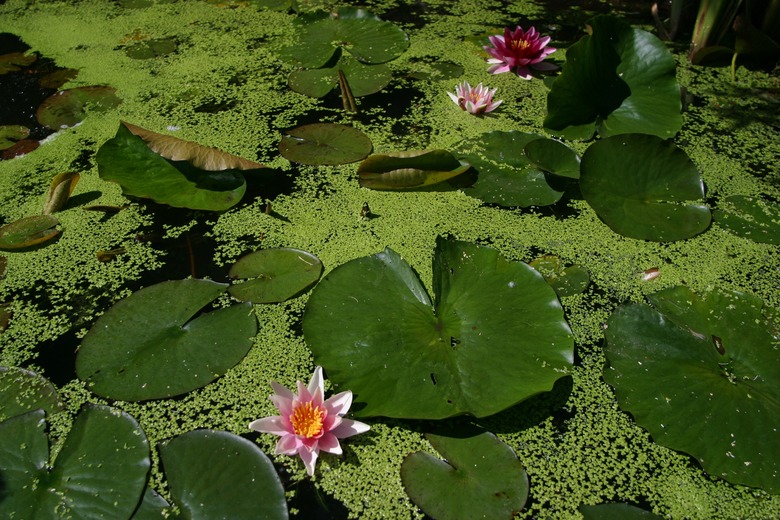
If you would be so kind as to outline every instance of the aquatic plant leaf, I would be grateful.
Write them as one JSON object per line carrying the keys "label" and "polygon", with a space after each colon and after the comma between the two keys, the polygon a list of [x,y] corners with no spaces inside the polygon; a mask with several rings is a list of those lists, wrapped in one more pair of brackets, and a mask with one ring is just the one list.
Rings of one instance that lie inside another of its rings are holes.
{"label": "aquatic plant leaf", "polygon": [[383,190],[396,190],[421,187],[439,183],[460,175],[470,168],[470,164],[464,161],[459,161],[448,150],[432,150],[401,152],[374,155],[364,160],[358,167],[359,181],[361,187]]}
{"label": "aquatic plant leaf", "polygon": [[583,516],[585,520],[660,520],[664,518],[651,512],[629,504],[621,503],[606,503],[595,505],[582,505],[577,509]]}
{"label": "aquatic plant leaf", "polygon": [[370,140],[363,132],[350,126],[330,123],[315,123],[294,128],[283,135],[279,145],[279,152],[285,158],[296,163],[315,165],[334,165],[351,163],[363,159],[371,152],[372,144]]}
{"label": "aquatic plant leaf", "polygon": [[543,126],[552,133],[571,139],[579,138],[588,139],[596,130],[603,137],[628,133],[644,133],[666,138],[673,137],[682,126],[680,91],[676,78],[674,58],[659,39],[648,32],[630,27],[625,21],[603,14],[590,20],[591,34],[584,36],[567,50],[561,73],[552,84],[547,100],[547,114]]}
{"label": "aquatic plant leaf", "polygon": [[50,215],[35,215],[37,216],[26,217],[1,227],[0,228],[0,250],[17,250],[42,244],[53,239],[60,234],[62,230],[57,227],[60,223],[56,218]]}
{"label": "aquatic plant leaf", "polygon": [[551,205],[561,199],[563,192],[549,186],[543,171],[533,165],[523,151],[524,147],[542,136],[514,131],[505,132],[493,131],[482,135],[461,145],[459,157],[469,162],[477,175],[477,180],[472,185],[460,188],[464,193],[488,203],[504,206],[518,206],[522,207]]}
{"label": "aquatic plant leaf", "polygon": [[240,200],[246,189],[246,180],[240,172],[233,170],[214,172],[186,168],[186,163],[180,163],[180,167],[175,167],[148,147],[142,139],[132,134],[130,130],[123,125],[119,125],[116,136],[102,145],[96,156],[99,174],[102,179],[120,184],[125,195],[152,199],[156,202],[176,207],[217,211],[222,211],[230,208]]}
{"label": "aquatic plant leaf", "polygon": [[739,292],[714,289],[700,296],[680,285],[649,296],[651,306],[643,304],[622,305],[613,313],[608,322],[605,351],[610,366],[604,370],[604,378],[614,389],[620,406],[632,414],[639,425],[648,430],[656,443],[690,454],[696,458],[707,473],[737,484],[761,488],[770,493],[780,493],[780,354],[776,349],[778,324],[766,317],[763,302],[754,296]]}
{"label": "aquatic plant leaf", "polygon": [[435,300],[434,304],[412,269],[397,253],[389,249],[372,256],[355,259],[334,269],[320,281],[309,297],[303,320],[304,336],[317,364],[322,365],[337,388],[350,389],[364,408],[354,412],[358,415],[437,419],[467,413],[484,418],[538,393],[550,390],[556,380],[563,376],[572,362],[574,342],[555,293],[537,271],[522,263],[506,261],[495,249],[439,238],[435,247],[433,269]]}
{"label": "aquatic plant leaf", "polygon": [[11,518],[37,519],[64,518],[129,518],[136,507],[144,489],[150,464],[149,444],[144,433],[134,418],[121,410],[101,405],[87,405],[76,418],[49,472],[44,410],[38,410],[12,418],[0,424],[0,458],[3,462],[0,471],[4,482],[6,495],[3,500],[3,512]]}
{"label": "aquatic plant leaf", "polygon": [[715,222],[738,236],[750,239],[756,242],[776,245],[780,245],[780,205],[768,202],[756,197],[750,197],[742,195],[736,195],[725,198],[723,206],[714,211]]}
{"label": "aquatic plant leaf", "polygon": [[429,80],[436,81],[447,80],[460,77],[464,72],[464,68],[462,65],[447,61],[436,61],[432,63],[415,63],[415,69],[408,73],[409,77],[419,80]]}
{"label": "aquatic plant leaf", "polygon": [[589,274],[587,270],[577,265],[565,267],[562,261],[558,257],[550,255],[546,255],[536,259],[528,264],[541,273],[544,278],[551,286],[559,297],[570,296],[581,293],[586,289],[590,282]]}
{"label": "aquatic plant leaf", "polygon": [[524,507],[529,493],[528,477],[522,465],[511,448],[488,431],[478,435],[462,438],[425,434],[426,438],[441,455],[444,460],[425,452],[416,452],[406,456],[401,467],[401,478],[405,490],[413,502],[428,515],[436,519],[467,520],[477,518],[510,519]]}
{"label": "aquatic plant leaf", "polygon": [[66,172],[56,175],[51,183],[46,196],[46,200],[44,204],[43,214],[51,214],[64,208],[68,201],[80,178],[79,174],[75,172]]}
{"label": "aquatic plant leaf", "polygon": [[250,279],[232,284],[228,289],[229,294],[242,301],[250,301],[254,303],[273,303],[285,301],[304,291],[317,281],[321,275],[323,268],[321,261],[315,255],[298,249],[288,248],[276,248],[256,251],[239,259],[230,269],[229,277],[233,279]]}
{"label": "aquatic plant leaf", "polygon": [[25,369],[13,367],[0,367],[0,422],[13,417],[38,409],[43,409],[47,414],[52,414],[61,410],[63,406],[58,396],[57,391],[50,381],[36,373]]}
{"label": "aquatic plant leaf", "polygon": [[684,152],[672,143],[651,135],[629,134],[603,139],[591,145],[582,157],[580,187],[584,198],[606,224],[615,232],[631,238],[658,241],[671,241],[687,239],[707,229],[711,219],[710,209],[702,202],[693,203],[704,198],[704,186],[696,167]]}
{"label": "aquatic plant leaf", "polygon": [[147,485],[139,505],[132,515],[130,520],[161,520],[167,518],[171,507],[169,503],[161,496]]}
{"label": "aquatic plant leaf", "polygon": [[288,84],[292,90],[301,94],[317,98],[323,97],[338,86],[338,74],[340,69],[345,76],[354,97],[360,97],[375,93],[389,84],[392,79],[392,70],[384,64],[366,65],[349,56],[342,56],[332,67],[326,67],[314,69],[301,69],[291,72],[288,78]]}
{"label": "aquatic plant leaf", "polygon": [[25,67],[31,64],[37,60],[37,56],[34,54],[26,54],[22,52],[13,52],[11,53],[7,53],[0,55],[0,75],[21,70],[22,67]]}
{"label": "aquatic plant leaf", "polygon": [[138,42],[126,48],[125,49],[125,54],[132,59],[149,59],[170,54],[176,51],[178,46],[175,38],[171,37],[167,38],[151,39]]}
{"label": "aquatic plant leaf", "polygon": [[384,63],[398,57],[409,45],[408,35],[398,27],[362,9],[351,7],[341,7],[334,13],[299,18],[299,43],[282,51],[283,58],[293,60],[300,66],[306,68],[318,68],[324,66],[333,56],[337,49],[341,48],[363,63],[373,64]]}
{"label": "aquatic plant leaf", "polygon": [[74,126],[84,120],[88,111],[102,112],[114,108],[120,104],[121,100],[115,94],[116,88],[105,86],[86,86],[59,91],[43,101],[36,111],[36,119],[42,125],[53,130],[57,130]]}
{"label": "aquatic plant leaf", "polygon": [[0,128],[0,150],[4,150],[10,148],[18,141],[24,139],[29,136],[30,131],[27,127],[19,125],[2,125]]}
{"label": "aquatic plant leaf", "polygon": [[185,518],[260,518],[272,520],[289,518],[283,487],[271,461],[254,443],[229,432],[210,430],[195,430],[178,436],[160,445],[160,453],[171,496]]}
{"label": "aquatic plant leaf", "polygon": [[556,140],[545,138],[530,141],[525,145],[524,150],[526,156],[532,165],[541,170],[558,176],[575,179],[580,178],[580,158],[573,150],[561,142]]}
{"label": "aquatic plant leaf", "polygon": [[201,309],[226,291],[227,285],[205,280],[188,279],[177,281],[167,281],[143,289],[120,301],[99,318],[84,338],[76,357],[76,372],[79,378],[89,384],[90,390],[99,395],[119,400],[136,401],[169,397],[185,393],[208,384],[239,362],[247,354],[257,330],[257,323],[248,304],[236,305],[195,316]]}

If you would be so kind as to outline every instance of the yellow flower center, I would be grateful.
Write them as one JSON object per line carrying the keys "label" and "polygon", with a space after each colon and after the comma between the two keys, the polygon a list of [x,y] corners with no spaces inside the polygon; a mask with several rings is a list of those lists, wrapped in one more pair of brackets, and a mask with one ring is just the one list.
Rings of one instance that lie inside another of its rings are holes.
{"label": "yellow flower center", "polygon": [[523,39],[519,40],[510,40],[510,47],[511,47],[516,50],[525,50],[529,48],[531,44],[527,40]]}
{"label": "yellow flower center", "polygon": [[323,425],[323,419],[324,411],[319,407],[313,407],[311,402],[306,402],[296,407],[291,415],[290,419],[294,432],[298,435],[308,438],[314,437],[321,432]]}

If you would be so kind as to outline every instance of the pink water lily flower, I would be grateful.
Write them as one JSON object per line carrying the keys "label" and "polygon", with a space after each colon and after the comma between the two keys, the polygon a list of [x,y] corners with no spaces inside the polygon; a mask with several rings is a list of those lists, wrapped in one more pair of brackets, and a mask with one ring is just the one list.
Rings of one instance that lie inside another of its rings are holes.
{"label": "pink water lily flower", "polygon": [[490,90],[488,87],[484,87],[480,82],[477,87],[471,87],[469,83],[465,81],[455,86],[455,94],[448,92],[448,96],[462,109],[467,111],[472,114],[479,114],[491,112],[501,104],[503,100],[492,101],[494,95],[497,89]]}
{"label": "pink water lily flower", "polygon": [[512,71],[516,72],[518,76],[524,79],[531,79],[531,68],[541,71],[549,71],[559,68],[553,64],[542,62],[546,57],[557,50],[556,48],[548,47],[551,37],[547,36],[541,38],[533,26],[526,32],[518,25],[514,32],[507,27],[504,31],[504,35],[491,36],[489,39],[492,45],[482,47],[493,57],[487,60],[491,65],[487,71],[496,74]]}
{"label": "pink water lily flower", "polygon": [[320,451],[339,455],[343,453],[338,440],[368,431],[370,427],[364,423],[344,418],[352,402],[352,391],[341,392],[324,401],[324,388],[322,368],[317,366],[307,388],[301,381],[297,381],[298,395],[274,381],[270,382],[275,393],[269,397],[281,414],[256,420],[249,424],[249,428],[262,433],[269,433],[280,436],[275,449],[276,454],[297,455],[301,458],[309,476],[313,475],[316,462]]}

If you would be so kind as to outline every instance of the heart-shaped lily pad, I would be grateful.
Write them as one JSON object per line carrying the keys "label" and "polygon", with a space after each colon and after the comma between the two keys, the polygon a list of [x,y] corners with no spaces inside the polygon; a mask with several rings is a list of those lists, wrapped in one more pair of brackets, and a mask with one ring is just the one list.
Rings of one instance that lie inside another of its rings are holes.
{"label": "heart-shaped lily pad", "polygon": [[171,496],[185,518],[222,519],[257,518],[272,520],[283,520],[288,518],[287,505],[283,487],[271,461],[254,443],[228,432],[209,430],[197,430],[180,435],[160,445],[160,453]]}
{"label": "heart-shaped lily pad", "polygon": [[555,190],[548,184],[543,171],[533,165],[523,152],[524,147],[532,141],[540,139],[540,135],[511,131],[507,132],[493,131],[482,135],[462,145],[459,156],[469,162],[477,175],[477,181],[469,187],[461,188],[463,192],[486,202],[507,206],[544,206],[553,204],[561,198],[563,192]]}
{"label": "heart-shaped lily pad", "polygon": [[343,73],[353,96],[360,97],[375,93],[389,84],[392,79],[392,71],[386,64],[367,65],[349,56],[341,56],[333,65],[315,69],[301,69],[291,72],[288,78],[289,87],[294,91],[309,96],[319,98],[324,96],[339,85],[339,70]]}
{"label": "heart-shaped lily pad", "polygon": [[37,374],[28,370],[12,367],[0,367],[0,422],[12,417],[18,416],[33,410],[41,409],[50,414],[58,412],[62,409],[62,404],[59,399],[56,388],[48,380]]}
{"label": "heart-shaped lily pad", "polygon": [[445,150],[425,150],[421,151],[399,152],[374,155],[363,161],[358,168],[360,186],[380,190],[395,190],[421,187],[438,183],[460,175],[470,168],[470,164],[464,161],[459,161],[449,152]]}
{"label": "heart-shaped lily pad", "polygon": [[566,59],[560,75],[553,83],[547,99],[547,115],[543,124],[551,133],[569,138],[590,138],[596,129],[602,137],[627,133],[644,133],[666,138],[674,136],[682,126],[680,91],[675,74],[675,59],[658,38],[648,32],[631,27],[620,19],[604,15],[590,19],[591,34],[584,36],[567,50]]}
{"label": "heart-shaped lily pad", "polygon": [[321,261],[315,255],[298,249],[288,248],[277,248],[257,251],[243,257],[232,266],[229,273],[230,278],[248,280],[232,284],[227,291],[239,300],[257,303],[274,303],[284,301],[302,292],[316,282],[321,275],[323,268]]}
{"label": "heart-shaped lily pad", "polygon": [[59,227],[59,220],[50,215],[35,215],[37,216],[26,217],[1,227],[0,228],[0,250],[17,250],[42,244],[53,239],[59,235],[62,231]]}
{"label": "heart-shaped lily pad", "polygon": [[565,267],[562,261],[558,257],[550,255],[545,255],[529,263],[529,265],[541,273],[544,278],[553,288],[559,297],[569,296],[581,293],[586,289],[590,282],[589,274],[587,270],[577,265]]}
{"label": "heart-shaped lily pad", "polygon": [[48,450],[43,409],[12,418],[0,424],[0,473],[4,486],[2,510],[7,518],[42,520],[54,518],[129,518],[141,498],[150,465],[149,446],[145,435],[136,421],[127,413],[105,406],[88,405],[76,418],[69,433],[50,470],[48,466]]}
{"label": "heart-shaped lily pad", "polygon": [[410,266],[392,249],[345,263],[324,277],[310,295],[303,319],[303,333],[317,363],[324,367],[332,383],[354,392],[357,401],[366,405],[356,413],[364,416],[381,415],[390,417],[438,419],[466,413],[481,417],[494,414],[540,392],[548,391],[572,364],[573,340],[555,293],[537,271],[522,263],[505,260],[496,250],[469,243],[438,238],[433,263],[435,304],[431,300]]}
{"label": "heart-shaped lily pad", "polygon": [[531,141],[526,144],[524,148],[525,155],[532,164],[539,169],[555,175],[574,179],[578,179],[580,175],[580,158],[573,150],[561,142],[553,139],[542,138]]}
{"label": "heart-shaped lily pad", "polygon": [[327,123],[315,123],[295,128],[287,132],[282,138],[279,145],[279,151],[282,156],[291,161],[303,164],[318,165],[335,165],[351,163],[363,159],[371,152],[372,144],[369,138],[361,131],[346,125]]}
{"label": "heart-shaped lily pad", "polygon": [[105,86],[85,86],[59,91],[43,101],[36,111],[36,118],[40,124],[54,130],[71,127],[84,120],[88,111],[100,112],[114,108],[122,102],[115,94],[116,88]]}
{"label": "heart-shaped lily pad", "polygon": [[84,338],[77,354],[76,369],[78,377],[89,384],[92,391],[99,395],[119,400],[136,401],[174,396],[202,387],[223,374],[241,360],[249,350],[257,330],[257,323],[248,304],[237,305],[217,310],[195,317],[200,310],[227,290],[227,285],[206,280],[189,279],[164,282],[140,290],[116,304],[99,319]]}
{"label": "heart-shaped lily pad", "polygon": [[750,239],[756,242],[780,245],[780,205],[764,201],[760,198],[741,195],[726,197],[723,205],[714,212],[714,218],[719,225],[739,236]]}
{"label": "heart-shaped lily pad", "polygon": [[704,186],[697,168],[684,152],[672,143],[651,135],[629,134],[604,139],[594,143],[587,149],[582,159],[580,185],[582,195],[603,221],[614,231],[622,235],[633,238],[658,241],[673,241],[689,238],[707,229],[711,221],[710,209],[703,203],[691,203],[704,198]]}
{"label": "heart-shaped lily pad", "polygon": [[527,474],[512,449],[488,431],[475,436],[460,438],[426,434],[426,438],[445,460],[440,459],[425,452],[416,452],[406,457],[401,466],[401,477],[406,492],[415,504],[433,518],[451,520],[461,519],[468,520],[477,518],[510,519],[525,506],[528,495],[529,487]]}
{"label": "heart-shaped lily pad", "polygon": [[620,406],[631,413],[639,425],[647,429],[657,443],[693,455],[708,473],[738,484],[762,488],[771,493],[780,493],[780,354],[777,349],[778,325],[764,316],[762,302],[754,296],[722,290],[712,290],[701,297],[684,287],[674,287],[652,295],[649,299],[654,308],[643,304],[623,305],[609,318],[605,351],[610,367],[604,370],[604,379],[614,387]]}

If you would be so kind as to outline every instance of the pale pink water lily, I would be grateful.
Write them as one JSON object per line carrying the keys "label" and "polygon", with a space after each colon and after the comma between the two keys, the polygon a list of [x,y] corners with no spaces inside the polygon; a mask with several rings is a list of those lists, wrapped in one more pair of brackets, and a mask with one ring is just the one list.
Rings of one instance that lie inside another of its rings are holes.
{"label": "pale pink water lily", "polygon": [[492,45],[483,47],[492,57],[487,60],[490,65],[488,72],[496,74],[512,71],[516,72],[518,76],[524,79],[531,79],[531,68],[541,71],[549,71],[557,69],[556,65],[542,61],[549,55],[556,51],[556,48],[548,47],[551,38],[549,36],[541,37],[533,26],[526,32],[518,25],[513,32],[507,27],[504,31],[504,35],[491,36],[489,39]]}
{"label": "pale pink water lily", "polygon": [[503,100],[493,101],[493,97],[497,90],[496,88],[491,90],[487,87],[483,87],[482,82],[475,87],[471,87],[469,83],[465,81],[455,86],[455,94],[448,92],[448,96],[462,109],[472,114],[479,114],[491,112],[501,104]]}
{"label": "pale pink water lily", "polygon": [[368,431],[370,427],[364,423],[344,418],[352,402],[352,391],[342,392],[324,400],[324,386],[322,368],[317,366],[307,388],[301,381],[297,381],[297,394],[272,380],[271,385],[275,393],[269,397],[281,414],[256,420],[249,424],[249,428],[262,433],[269,433],[280,436],[275,449],[275,454],[298,455],[303,462],[308,474],[312,476],[320,451],[340,455],[342,451],[339,440]]}

